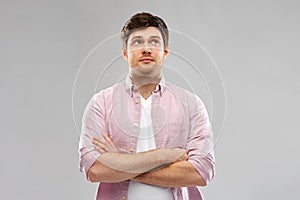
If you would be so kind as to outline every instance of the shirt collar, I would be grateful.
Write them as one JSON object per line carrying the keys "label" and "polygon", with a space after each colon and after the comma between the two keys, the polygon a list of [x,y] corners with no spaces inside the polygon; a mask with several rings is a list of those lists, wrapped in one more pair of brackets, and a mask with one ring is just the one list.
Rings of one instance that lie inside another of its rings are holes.
{"label": "shirt collar", "polygon": [[[133,84],[132,85],[132,81],[131,81],[129,73],[128,73],[126,77],[125,84],[126,82],[126,92],[127,90],[132,97],[133,93],[133,92],[137,92],[138,91],[137,87]],[[154,93],[160,92],[160,96],[161,96],[165,89],[166,85],[165,79],[163,75],[162,76],[160,81],[156,86],[156,90],[155,88]]]}

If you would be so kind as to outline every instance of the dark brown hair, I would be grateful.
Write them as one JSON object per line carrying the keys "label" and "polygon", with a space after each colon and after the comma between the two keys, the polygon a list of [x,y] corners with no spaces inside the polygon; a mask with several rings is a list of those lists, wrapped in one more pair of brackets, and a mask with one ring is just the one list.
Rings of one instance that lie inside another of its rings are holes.
{"label": "dark brown hair", "polygon": [[132,16],[125,24],[122,29],[121,34],[122,45],[124,49],[127,49],[127,43],[129,36],[134,30],[141,29],[149,27],[157,27],[160,31],[162,35],[165,50],[168,47],[169,33],[167,26],[163,20],[159,17],[158,16],[154,16],[150,13],[142,12],[143,13],[138,13]]}

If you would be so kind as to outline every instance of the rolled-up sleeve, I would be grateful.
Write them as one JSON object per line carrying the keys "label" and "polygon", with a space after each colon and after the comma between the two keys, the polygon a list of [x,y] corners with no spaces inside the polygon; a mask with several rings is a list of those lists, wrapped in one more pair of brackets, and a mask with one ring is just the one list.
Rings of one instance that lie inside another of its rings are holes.
{"label": "rolled-up sleeve", "polygon": [[205,181],[207,185],[213,178],[215,173],[215,164],[214,149],[213,134],[207,111],[203,103],[198,96],[195,99],[195,103],[193,103],[190,120],[190,125],[189,136],[187,146],[188,156],[188,160],[195,168]]}
{"label": "rolled-up sleeve", "polygon": [[79,169],[86,177],[88,179],[87,173],[90,168],[96,160],[100,155],[100,153],[94,149],[94,145],[92,143],[93,138],[102,138],[101,134],[104,130],[105,126],[105,112],[103,92],[100,92],[92,97],[85,109],[82,120],[82,124],[81,133],[79,144]]}

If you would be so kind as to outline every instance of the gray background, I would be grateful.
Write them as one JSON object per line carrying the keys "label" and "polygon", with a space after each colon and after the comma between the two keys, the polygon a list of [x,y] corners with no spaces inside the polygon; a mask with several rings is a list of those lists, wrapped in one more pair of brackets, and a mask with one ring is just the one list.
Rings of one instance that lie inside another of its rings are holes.
{"label": "gray background", "polygon": [[[106,59],[111,60],[113,44],[106,43],[105,51],[90,59],[79,78],[75,89],[74,112],[72,110],[72,95],[74,79],[81,64],[91,49],[108,37],[119,32],[123,24],[132,14],[142,11],[149,11],[162,17],[171,29],[180,31],[194,38],[206,48],[218,66],[225,84],[227,99],[227,109],[226,122],[220,139],[215,148],[217,175],[207,188],[202,188],[205,197],[210,200],[229,199],[297,199],[300,182],[299,139],[299,121],[300,79],[299,56],[300,32],[299,14],[300,3],[296,1],[232,1],[139,1],[135,0],[127,1],[16,1],[1,1],[0,8],[0,98],[0,130],[1,136],[0,199],[94,199],[97,185],[86,182],[78,170],[78,134],[73,120],[73,112],[77,126],[85,105],[92,94],[111,82],[103,78],[103,84],[97,85],[97,77],[107,63]],[[210,85],[216,106],[213,123],[217,125],[217,132],[222,129],[222,119],[224,112],[220,80],[213,74],[206,74],[207,79],[220,81]],[[209,99],[204,88],[202,97],[211,111]],[[200,51],[195,47],[187,48],[183,43],[178,46],[193,51]],[[120,55],[119,49],[115,49],[114,55]],[[179,44],[170,38],[174,47]],[[174,60],[170,55],[169,64]],[[128,70],[124,64],[123,70]]]}

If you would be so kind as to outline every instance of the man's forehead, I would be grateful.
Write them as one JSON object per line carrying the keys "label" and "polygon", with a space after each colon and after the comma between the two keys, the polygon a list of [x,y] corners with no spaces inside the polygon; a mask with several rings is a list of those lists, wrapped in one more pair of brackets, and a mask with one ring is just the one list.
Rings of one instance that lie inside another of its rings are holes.
{"label": "man's forehead", "polygon": [[137,37],[144,38],[157,37],[162,38],[162,37],[161,33],[159,29],[155,27],[148,27],[146,28],[134,30],[129,36],[129,39],[135,38]]}

